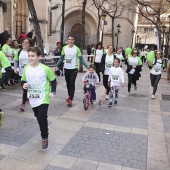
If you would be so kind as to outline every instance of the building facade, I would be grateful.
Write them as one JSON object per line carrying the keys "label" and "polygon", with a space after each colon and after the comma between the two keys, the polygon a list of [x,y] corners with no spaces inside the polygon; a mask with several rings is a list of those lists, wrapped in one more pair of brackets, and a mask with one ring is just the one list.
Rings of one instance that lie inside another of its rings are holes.
{"label": "building facade", "polygon": [[[61,41],[61,35],[62,13],[62,8],[63,0],[33,0],[36,11],[40,25],[43,39],[45,43],[47,51],[53,51],[56,45],[56,42]],[[9,28],[13,39],[19,37],[20,33],[23,32],[27,33],[33,28],[33,24],[31,22],[31,17],[29,13],[27,2],[26,0],[4,0],[7,4],[7,12],[4,13],[2,12],[2,8],[0,5],[0,13],[4,14],[0,16],[4,22],[0,24],[1,33],[5,28]],[[82,37],[82,17],[81,19],[82,11],[82,1],[78,0],[74,0],[70,1],[66,0],[65,8],[64,27],[64,38],[63,42],[66,42],[68,34],[73,33],[75,36],[77,45],[79,45],[81,41]],[[132,39],[131,31],[134,26],[134,16],[131,11],[125,10],[119,18],[115,19],[115,23],[114,27],[116,33],[117,29],[117,25],[120,24],[121,28],[120,29],[121,33],[119,35],[119,42],[118,46],[121,46],[125,48],[130,45],[131,47]],[[98,23],[98,13],[96,8],[92,4],[92,0],[89,0],[86,7],[85,26],[86,46],[89,42],[91,44],[95,44],[99,41],[97,37],[97,33],[98,31],[97,27]],[[108,25],[104,25],[103,44],[105,48],[108,45],[112,44],[112,28],[111,19],[108,15],[106,18],[107,24]],[[51,10],[51,6],[52,7],[57,5],[59,6],[55,10]],[[114,34],[114,36],[115,47],[117,38]]]}

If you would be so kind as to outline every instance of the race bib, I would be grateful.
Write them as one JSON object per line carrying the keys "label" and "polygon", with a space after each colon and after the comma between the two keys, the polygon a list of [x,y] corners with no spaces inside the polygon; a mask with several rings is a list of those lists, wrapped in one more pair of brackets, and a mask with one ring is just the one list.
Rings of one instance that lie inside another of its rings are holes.
{"label": "race bib", "polygon": [[65,56],[65,61],[66,63],[71,64],[73,61],[71,56]]}
{"label": "race bib", "polygon": [[28,98],[33,99],[37,99],[41,98],[41,90],[39,89],[28,89],[27,95],[28,93]]}
{"label": "race bib", "polygon": [[119,75],[112,75],[113,82],[114,81],[118,81],[119,77]]}
{"label": "race bib", "polygon": [[109,68],[111,68],[113,64],[114,63],[106,63],[106,67]]}
{"label": "race bib", "polygon": [[19,62],[19,67],[23,69],[28,63],[28,59],[27,58],[25,59],[21,59]]}
{"label": "race bib", "polygon": [[161,72],[161,67],[157,66],[154,66],[154,70],[156,73]]}

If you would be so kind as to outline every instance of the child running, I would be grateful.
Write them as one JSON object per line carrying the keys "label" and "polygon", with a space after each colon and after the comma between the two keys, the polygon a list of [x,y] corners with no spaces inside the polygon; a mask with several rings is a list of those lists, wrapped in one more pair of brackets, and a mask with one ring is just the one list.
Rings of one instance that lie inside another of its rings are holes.
{"label": "child running", "polygon": [[108,106],[108,107],[112,107],[113,99],[113,95],[115,92],[115,96],[114,105],[117,105],[118,94],[119,90],[119,86],[124,87],[124,73],[122,68],[120,66],[119,68],[120,60],[121,59],[115,58],[114,61],[114,66],[112,67],[111,68],[109,72],[108,82],[108,86],[110,86],[110,100]]}
{"label": "child running", "polygon": [[[50,97],[54,97],[56,93],[56,80],[55,76],[50,68],[40,63],[39,61],[41,57],[41,52],[39,48],[37,47],[30,47],[28,50],[28,57],[29,65],[25,66],[22,76],[21,81],[23,88],[28,90],[28,97],[35,116],[37,119],[40,128],[42,140],[42,149],[48,149],[48,124],[47,117],[48,108],[50,101]],[[51,85],[51,91],[50,88],[50,83]]]}
{"label": "child running", "polygon": [[95,86],[95,82],[96,84],[99,83],[99,78],[96,72],[95,71],[95,66],[96,65],[92,64],[90,65],[89,66],[88,70],[84,76],[83,75],[82,82],[89,80],[88,81],[91,86],[92,85],[91,91],[92,95],[92,99],[94,104],[96,103],[96,95],[95,88],[96,90]]}

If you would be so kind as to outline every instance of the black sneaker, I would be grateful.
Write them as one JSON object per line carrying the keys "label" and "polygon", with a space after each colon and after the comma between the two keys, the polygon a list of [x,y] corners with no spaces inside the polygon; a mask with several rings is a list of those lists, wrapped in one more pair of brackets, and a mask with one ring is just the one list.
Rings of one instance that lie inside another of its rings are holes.
{"label": "black sneaker", "polygon": [[42,149],[44,150],[48,149],[48,138],[43,138],[42,141]]}
{"label": "black sneaker", "polygon": [[115,107],[117,104],[117,100],[115,100],[114,103]]}
{"label": "black sneaker", "polygon": [[109,102],[108,107],[112,107],[112,102]]}
{"label": "black sneaker", "polygon": [[3,85],[1,86],[2,90],[5,90],[7,88]]}

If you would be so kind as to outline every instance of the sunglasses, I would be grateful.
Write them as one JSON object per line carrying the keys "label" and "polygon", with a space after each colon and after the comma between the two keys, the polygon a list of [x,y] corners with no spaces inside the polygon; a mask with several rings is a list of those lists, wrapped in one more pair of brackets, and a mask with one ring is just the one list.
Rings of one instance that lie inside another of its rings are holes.
{"label": "sunglasses", "polygon": [[139,54],[137,53],[132,53],[135,54]]}
{"label": "sunglasses", "polygon": [[72,40],[73,41],[75,39],[69,39],[67,40]]}
{"label": "sunglasses", "polygon": [[157,53],[156,55],[161,55],[161,53]]}

